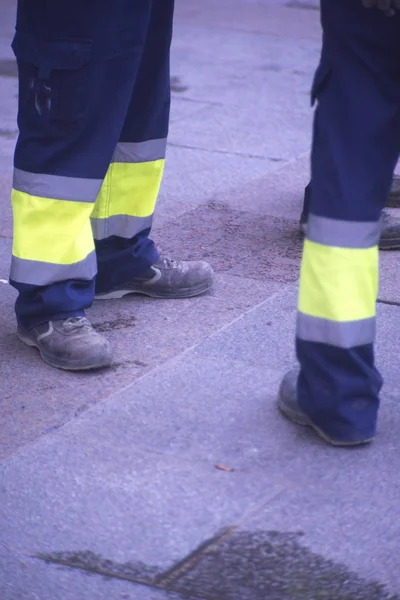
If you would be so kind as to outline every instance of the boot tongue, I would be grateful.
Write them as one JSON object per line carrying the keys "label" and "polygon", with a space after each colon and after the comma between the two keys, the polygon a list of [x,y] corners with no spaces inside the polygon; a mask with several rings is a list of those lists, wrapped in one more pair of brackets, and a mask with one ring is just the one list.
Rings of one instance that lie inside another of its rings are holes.
{"label": "boot tongue", "polygon": [[85,321],[85,318],[80,316],[75,316],[69,318],[64,321],[66,325],[67,324],[81,324],[83,325]]}

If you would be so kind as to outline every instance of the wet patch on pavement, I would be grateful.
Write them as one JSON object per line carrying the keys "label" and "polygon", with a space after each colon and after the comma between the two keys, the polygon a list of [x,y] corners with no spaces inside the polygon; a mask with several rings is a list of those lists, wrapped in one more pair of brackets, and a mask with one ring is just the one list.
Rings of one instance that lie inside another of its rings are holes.
{"label": "wet patch on pavement", "polygon": [[176,219],[165,223],[157,241],[164,252],[191,260],[208,260],[215,270],[237,276],[250,278],[264,281],[268,280],[283,283],[293,283],[298,281],[302,244],[302,239],[299,233],[298,224],[295,220],[257,214],[229,208],[223,204],[211,203],[188,212]]}
{"label": "wet patch on pavement", "polygon": [[234,600],[398,600],[398,596],[390,596],[381,584],[363,580],[346,568],[312,552],[301,544],[302,533],[287,533],[273,531],[253,533],[238,532],[215,549],[205,555],[196,567],[174,584],[172,589],[182,593],[188,598],[191,594],[211,600],[220,600],[224,598]]}
{"label": "wet patch on pavement", "polygon": [[188,599],[219,600],[393,600],[400,600],[400,596],[390,594],[384,584],[363,579],[343,565],[312,552],[301,543],[303,532],[292,533],[275,531],[259,532],[234,531],[226,529],[175,566],[166,573],[160,573],[157,568],[137,563],[120,564],[101,557],[89,551],[79,552],[62,552],[35,556],[47,562],[58,564],[113,578],[122,579],[171,592]]}

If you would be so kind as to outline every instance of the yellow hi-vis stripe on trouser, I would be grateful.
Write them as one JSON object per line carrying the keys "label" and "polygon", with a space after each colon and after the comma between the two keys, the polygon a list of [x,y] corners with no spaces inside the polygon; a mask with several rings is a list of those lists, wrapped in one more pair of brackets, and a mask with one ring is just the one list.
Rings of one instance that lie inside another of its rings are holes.
{"label": "yellow hi-vis stripe on trouser", "polygon": [[[297,327],[297,336],[302,340],[322,343],[345,348],[372,343],[375,336],[375,306],[378,288],[378,263],[379,259],[377,246],[359,248],[338,247],[340,242],[338,238],[338,246],[330,246],[306,239],[304,245],[300,281]],[[364,236],[365,245],[377,237]],[[347,222],[344,230],[351,231]],[[352,244],[358,243],[354,234]],[[315,237],[309,230],[307,236]],[[377,228],[377,224],[368,224],[372,227]],[[357,226],[354,230],[356,235]]]}
{"label": "yellow hi-vis stripe on trouser", "polygon": [[[14,219],[14,232],[13,253],[10,277],[15,281],[39,286],[69,279],[91,279],[95,276],[97,267],[90,221],[90,216],[93,209],[93,203],[57,199],[32,195],[26,192],[13,189],[12,200]],[[38,182],[42,177],[42,182],[46,180],[47,175],[36,175]]]}
{"label": "yellow hi-vis stripe on trouser", "polygon": [[154,210],[161,182],[165,162],[166,138],[137,143],[119,143],[116,149],[96,203],[92,216],[92,228],[95,239],[100,240],[114,235],[125,238],[132,238],[141,231],[151,227]]}

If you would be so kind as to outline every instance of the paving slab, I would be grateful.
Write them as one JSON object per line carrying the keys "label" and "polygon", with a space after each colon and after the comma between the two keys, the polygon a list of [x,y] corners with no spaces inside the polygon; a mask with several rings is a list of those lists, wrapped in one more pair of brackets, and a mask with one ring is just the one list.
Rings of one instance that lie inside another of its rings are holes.
{"label": "paving slab", "polygon": [[185,2],[185,0],[178,0],[176,6],[177,24],[184,24],[200,26],[204,26],[208,29],[224,29],[263,35],[267,33],[276,37],[293,38],[297,40],[313,40],[317,42],[321,40],[321,32],[318,13],[316,4],[316,0],[307,1],[297,0],[293,1],[281,0],[271,2],[267,0],[244,0],[240,3],[233,3],[229,0],[219,0],[218,4],[210,0],[204,0],[200,5],[194,2]]}
{"label": "paving slab", "polygon": [[51,562],[77,563],[87,569],[104,571],[106,565],[113,572],[127,569],[131,578],[156,582],[164,571],[183,559],[226,526],[239,521],[283,489],[282,481],[256,480],[245,472],[227,472],[211,462],[169,455],[161,451],[147,452],[136,447],[134,430],[126,426],[125,413],[117,410],[111,418],[101,407],[78,420],[70,423],[56,433],[21,451],[1,467],[0,510],[0,543],[16,555],[40,556]]}
{"label": "paving slab", "polygon": [[[172,48],[172,63],[177,70],[180,80],[182,97],[204,101],[208,101],[229,107],[233,106],[247,108],[251,113],[250,106],[262,120],[268,108],[282,109],[289,117],[292,112],[304,113],[310,110],[310,79],[318,63],[320,52],[320,42],[300,42],[296,40],[284,39],[265,33],[259,36],[230,29],[212,28],[207,31],[207,44],[201,43],[205,30],[194,23],[188,26],[178,23],[176,36]],[[211,78],[206,75],[211,71],[216,76]],[[293,102],[290,106],[290,97]]]}
{"label": "paving slab", "polygon": [[240,520],[247,513],[282,490],[282,482],[256,482],[246,473],[229,473],[216,469],[214,464],[203,461],[184,460],[158,453],[143,452],[134,447],[134,438],[124,429],[118,439],[109,434],[108,427],[101,432],[102,443],[98,444],[99,430],[95,438],[86,428],[79,432],[85,436],[85,443],[65,430],[60,434],[41,440],[40,447],[30,448],[28,453],[3,465],[1,469],[1,543],[16,552],[47,558],[71,560],[74,553],[86,564],[108,559],[118,566],[130,562],[132,577],[149,581],[185,557],[224,527]]}
{"label": "paving slab", "polygon": [[207,340],[197,346],[195,352],[197,356],[206,357],[217,357],[221,359],[243,362],[254,365],[263,365],[267,368],[281,371],[289,368],[295,363],[294,340],[298,290],[296,286],[285,286],[282,290],[273,296],[270,302],[266,302],[221,332],[217,332]]}
{"label": "paving slab", "polygon": [[[326,446],[306,429],[296,427],[283,420],[277,412],[275,404],[279,381],[286,370],[294,365],[294,337],[296,289],[292,288],[274,296],[222,331],[215,334],[194,349],[194,355],[207,361],[204,366],[186,361],[177,376],[171,366],[167,387],[164,379],[152,379],[150,386],[145,379],[138,384],[147,410],[151,405],[154,416],[153,429],[141,442],[150,447],[156,443],[170,450],[175,447],[186,454],[211,457],[245,468],[256,467],[268,474],[283,473],[294,482],[312,482],[335,490],[358,489],[360,493],[373,497],[384,493],[394,499],[399,491],[396,473],[397,468],[398,440],[395,433],[400,426],[397,409],[399,393],[398,383],[399,367],[397,355],[392,349],[400,330],[400,315],[397,307],[379,306],[378,323],[377,362],[386,380],[383,390],[377,441],[368,448],[357,450],[340,458],[337,451]],[[178,428],[179,408],[167,414],[155,399],[160,395],[169,398],[168,408],[179,404],[179,396],[174,398],[173,384],[182,389],[196,379],[195,372],[208,380],[209,386],[199,389],[195,401],[185,412],[185,424]],[[260,367],[265,369],[265,379],[253,375]],[[232,439],[241,441],[238,446],[231,443]],[[210,429],[213,418],[217,430]],[[128,398],[131,391],[127,390],[123,397]],[[370,475],[366,478],[361,474],[367,471]],[[135,412],[142,409],[135,403]],[[298,449],[299,443],[303,449],[299,455]],[[214,405],[217,396],[220,406]],[[321,460],[315,460],[316,451]],[[222,373],[225,362],[226,376]],[[221,409],[221,417],[216,416]]]}
{"label": "paving slab", "polygon": [[[197,346],[195,351],[198,356],[208,357],[213,356],[230,360],[238,360],[257,365],[263,364],[269,368],[279,369],[287,366],[294,361],[294,337],[298,290],[298,286],[287,286],[279,292],[254,310],[250,311],[246,316],[238,320],[230,327],[216,333],[207,340]],[[376,357],[378,366],[385,372],[385,376],[392,385],[398,379],[400,366],[396,352],[393,352],[400,329],[400,306],[387,304],[377,303],[377,330]]]}
{"label": "paving slab", "polygon": [[[310,179],[310,162],[309,151],[282,165],[277,164],[275,169],[268,170],[261,176],[234,188],[224,190],[213,197],[213,201],[219,205],[223,205],[236,210],[241,210],[245,207],[246,212],[253,212],[263,218],[268,216],[292,219],[298,223],[303,205],[304,189]],[[298,227],[295,232],[298,233]]]}
{"label": "paving slab", "polygon": [[[278,110],[272,106],[265,107],[265,113],[252,112],[247,108],[222,105],[209,107],[198,113],[196,119],[186,118],[176,122],[170,132],[169,143],[178,146],[183,146],[240,155],[244,158],[253,157],[268,159],[274,162],[287,161],[308,150],[310,143],[312,116],[311,112],[306,115],[298,115],[294,112]],[[286,134],[280,135],[284,129]]]}
{"label": "paving slab", "polygon": [[196,149],[195,145],[196,141],[192,139],[188,147],[178,141],[178,145],[174,146],[170,143],[167,149],[167,156],[165,172],[160,192],[160,198],[166,196],[169,202],[188,202],[197,205],[204,203],[218,193],[229,189],[238,187],[246,181],[260,177],[270,170],[275,169],[278,163],[264,158],[251,157],[245,153],[237,155],[224,152],[218,152],[211,149]]}
{"label": "paving slab", "polygon": [[[217,276],[215,291],[196,299],[177,301],[156,301],[139,297],[133,297],[113,302],[98,302],[87,313],[97,329],[109,338],[115,349],[115,363],[112,369],[97,373],[74,374],[53,369],[42,362],[37,352],[24,346],[16,337],[13,307],[16,296],[15,290],[8,285],[0,282],[1,327],[0,358],[3,384],[0,396],[0,427],[3,433],[0,439],[0,456],[7,455],[19,446],[39,436],[49,434],[68,420],[76,418],[95,403],[102,401],[117,390],[123,388],[172,357],[176,356],[196,344],[219,328],[224,326],[276,291],[278,287],[273,282],[243,281],[230,276]],[[8,269],[10,240],[0,240],[0,265],[4,266],[0,276],[8,277]]]}
{"label": "paving slab", "polygon": [[[226,468],[227,473],[249,472],[250,467],[259,465],[259,456],[268,445],[269,429],[278,421],[274,403],[275,395],[280,379],[280,372],[246,363],[194,357],[192,351],[153,371],[133,385],[109,398],[107,402],[95,407],[107,422],[107,435],[114,436],[131,434],[132,444],[147,452],[159,452],[194,460],[199,460]],[[87,422],[85,426],[95,433],[98,427]],[[279,475],[271,463],[272,475]],[[96,413],[89,411],[91,421]],[[266,473],[265,483],[267,486],[268,478]]]}
{"label": "paving slab", "polygon": [[[319,58],[320,32],[316,11],[295,10],[282,6],[272,6],[266,2],[247,2],[245,11],[225,1],[216,5],[207,1],[200,8],[191,3],[177,3],[176,33],[172,50],[172,59],[175,87],[179,92],[173,94],[171,126],[166,175],[160,194],[172,200],[201,203],[215,195],[229,190],[263,175],[308,149],[310,141],[312,115],[309,104],[309,90],[311,78]],[[307,40],[292,39],[291,34],[286,28],[294,18],[303,24],[307,22]],[[192,110],[184,106],[184,102],[197,108]]]}
{"label": "paving slab", "polygon": [[[245,156],[268,157],[273,160],[288,160],[309,147],[312,114],[309,105],[310,80],[319,58],[319,42],[301,43],[268,35],[259,36],[230,29],[212,28],[207,30],[207,44],[199,43],[204,37],[204,29],[197,27],[190,20],[178,21],[178,31],[173,45],[172,62],[176,67],[182,86],[181,99],[213,102],[193,117],[184,118],[171,125],[170,140],[172,144],[230,153],[239,153]],[[283,129],[286,135],[279,135]]]}
{"label": "paving slab", "polygon": [[[188,118],[197,118],[198,114],[205,110],[207,107],[212,106],[213,103],[192,100],[185,97],[184,92],[187,89],[179,76],[171,76],[171,89],[172,93],[170,119],[170,128],[174,129],[176,122]],[[182,91],[175,91],[180,89]]]}

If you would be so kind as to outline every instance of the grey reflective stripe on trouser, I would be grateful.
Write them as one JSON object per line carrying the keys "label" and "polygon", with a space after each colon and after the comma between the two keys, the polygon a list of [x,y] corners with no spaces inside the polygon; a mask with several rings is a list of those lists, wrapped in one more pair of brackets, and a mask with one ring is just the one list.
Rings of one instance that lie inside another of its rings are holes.
{"label": "grey reflective stripe on trouser", "polygon": [[376,323],[375,317],[355,321],[337,322],[315,317],[298,312],[296,334],[300,340],[313,342],[322,343],[342,348],[349,348],[373,343],[375,339]]}
{"label": "grey reflective stripe on trouser", "polygon": [[25,171],[18,169],[14,169],[13,186],[15,190],[39,197],[52,199],[82,202],[95,202],[102,184],[102,179],[95,179],[71,177],[43,174],[38,174]]}
{"label": "grey reflective stripe on trouser", "polygon": [[112,158],[112,162],[129,163],[138,163],[155,161],[165,158],[167,141],[166,137],[142,142],[119,142],[117,145]]}
{"label": "grey reflective stripe on trouser", "polygon": [[359,249],[365,249],[378,245],[381,227],[380,221],[374,222],[345,221],[318,216],[311,213],[309,216],[306,231],[306,236],[310,241],[328,246]]}
{"label": "grey reflective stripe on trouser", "polygon": [[10,278],[17,282],[40,286],[71,279],[91,280],[97,274],[97,263],[95,251],[92,251],[84,260],[71,264],[58,264],[31,260],[21,259],[12,255]]}
{"label": "grey reflective stripe on trouser", "polygon": [[152,215],[147,217],[135,217],[127,215],[115,215],[107,218],[91,218],[91,221],[93,236],[96,240],[101,240],[113,236],[117,236],[128,239],[133,237],[142,231],[151,228],[153,217]]}

